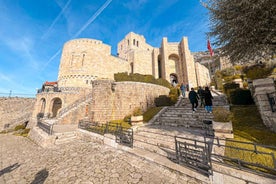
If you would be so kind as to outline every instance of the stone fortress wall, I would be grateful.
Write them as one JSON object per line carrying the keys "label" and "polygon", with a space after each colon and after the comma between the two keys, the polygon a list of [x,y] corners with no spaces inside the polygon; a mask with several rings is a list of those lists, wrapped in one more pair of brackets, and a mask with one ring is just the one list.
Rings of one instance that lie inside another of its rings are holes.
{"label": "stone fortress wall", "polygon": [[[85,89],[63,92],[44,92],[37,94],[37,98],[32,116],[32,120],[29,126],[34,126],[36,123],[38,114],[43,112],[44,119],[52,120],[50,121],[62,125],[77,124],[80,120],[84,118],[101,123],[105,123],[111,120],[122,119],[126,115],[131,114],[136,108],[140,108],[145,111],[147,109],[155,106],[154,99],[160,95],[166,95],[169,93],[169,89],[165,87],[157,85],[137,82],[115,82],[112,80],[96,80],[92,82],[93,88],[92,89]],[[56,99],[60,99],[62,108],[58,109],[55,116],[54,102]],[[66,109],[67,107],[67,111],[63,111]]]}
{"label": "stone fortress wall", "polygon": [[[184,36],[180,42],[168,42],[167,38],[162,38],[161,48],[155,48],[148,44],[143,36],[130,32],[122,41],[118,43],[118,52],[116,57],[111,54],[111,47],[98,40],[90,39],[77,39],[69,41],[64,44],[60,63],[57,83],[53,82],[55,90],[42,92],[37,95],[37,99],[32,117],[33,126],[37,120],[37,114],[42,115],[44,119],[56,119],[49,121],[61,124],[75,124],[85,116],[99,122],[104,122],[115,119],[122,118],[126,115],[132,113],[135,108],[140,107],[144,110],[154,106],[154,99],[160,95],[168,95],[169,90],[161,86],[139,83],[120,83],[114,82],[114,73],[122,72],[146,74],[152,75],[156,78],[162,78],[172,82],[172,76],[179,83],[184,82],[191,87],[197,86],[200,79],[200,84],[207,84],[211,81],[206,75],[207,68],[195,63],[188,47],[188,40]],[[51,85],[51,82],[47,84]]]}
{"label": "stone fortress wall", "polygon": [[0,130],[1,132],[4,128],[12,128],[19,124],[23,123],[28,122],[34,109],[34,105],[36,100],[35,98],[29,98],[9,97],[0,97]]}

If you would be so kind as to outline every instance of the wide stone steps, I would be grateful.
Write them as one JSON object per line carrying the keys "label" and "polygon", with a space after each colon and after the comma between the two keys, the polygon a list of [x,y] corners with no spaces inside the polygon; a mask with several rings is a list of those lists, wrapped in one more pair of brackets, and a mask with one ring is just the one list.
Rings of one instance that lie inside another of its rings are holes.
{"label": "wide stone steps", "polygon": [[175,150],[169,149],[165,147],[160,146],[148,143],[143,142],[138,140],[134,140],[134,146],[135,148],[139,148],[143,150],[149,151],[150,152],[155,153],[162,156],[172,159],[176,159],[175,152]]}
{"label": "wide stone steps", "polygon": [[163,126],[153,125],[147,125],[149,126],[140,127],[135,131],[134,136],[134,147],[142,149],[167,157],[171,159],[175,159],[175,136],[179,136],[189,138],[196,139],[198,140],[203,139],[204,135],[204,130],[197,129],[193,129],[189,128],[189,129],[182,128],[162,125]]}
{"label": "wide stone steps", "polygon": [[55,134],[56,138],[55,143],[57,145],[68,143],[76,139],[77,137],[77,136],[76,132],[64,132],[62,133],[57,133]]}

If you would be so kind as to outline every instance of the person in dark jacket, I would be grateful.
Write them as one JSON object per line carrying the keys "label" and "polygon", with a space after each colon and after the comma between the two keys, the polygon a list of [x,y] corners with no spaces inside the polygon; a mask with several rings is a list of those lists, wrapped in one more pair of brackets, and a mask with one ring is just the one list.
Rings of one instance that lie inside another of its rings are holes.
{"label": "person in dark jacket", "polygon": [[200,85],[199,88],[197,92],[200,98],[200,107],[203,107],[201,106],[205,107],[204,93],[204,91]]}
{"label": "person in dark jacket", "polygon": [[205,87],[204,95],[205,103],[205,109],[208,113],[212,113],[212,101],[213,97],[208,87]]}
{"label": "person in dark jacket", "polygon": [[191,91],[189,93],[189,99],[192,105],[193,114],[197,109],[196,109],[198,105],[198,100],[199,98],[197,94],[194,90],[194,88],[191,88]]}

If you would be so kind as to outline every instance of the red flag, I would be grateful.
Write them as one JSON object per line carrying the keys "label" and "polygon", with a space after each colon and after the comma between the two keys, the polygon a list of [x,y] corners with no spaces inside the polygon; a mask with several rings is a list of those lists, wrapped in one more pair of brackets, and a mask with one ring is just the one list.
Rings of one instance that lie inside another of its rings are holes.
{"label": "red flag", "polygon": [[207,47],[210,53],[210,56],[213,56],[214,53],[211,46],[209,39],[208,39],[207,43]]}

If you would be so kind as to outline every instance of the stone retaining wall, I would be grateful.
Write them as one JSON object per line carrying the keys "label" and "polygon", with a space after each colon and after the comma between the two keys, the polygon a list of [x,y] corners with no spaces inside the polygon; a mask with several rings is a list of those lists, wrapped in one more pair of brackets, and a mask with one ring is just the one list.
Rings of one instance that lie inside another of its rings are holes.
{"label": "stone retaining wall", "polygon": [[125,116],[132,113],[135,108],[140,108],[144,111],[151,107],[155,106],[154,99],[161,95],[169,95],[169,89],[165,87],[158,85],[146,83],[134,82],[115,82],[111,80],[100,80],[98,81],[94,81],[93,84],[92,101],[90,113],[91,118],[95,121],[104,123],[107,121],[112,120],[121,119]]}
{"label": "stone retaining wall", "polygon": [[[19,124],[22,124],[26,122],[31,118],[31,114],[34,108],[35,100],[35,98],[30,98],[10,97],[1,97],[0,100],[0,131],[4,129],[4,125],[6,128],[12,128]],[[9,123],[9,127],[8,126]]]}

